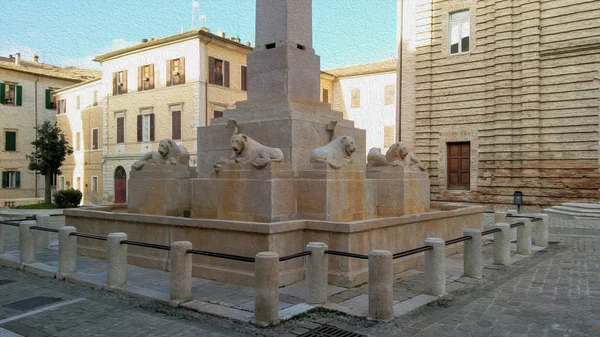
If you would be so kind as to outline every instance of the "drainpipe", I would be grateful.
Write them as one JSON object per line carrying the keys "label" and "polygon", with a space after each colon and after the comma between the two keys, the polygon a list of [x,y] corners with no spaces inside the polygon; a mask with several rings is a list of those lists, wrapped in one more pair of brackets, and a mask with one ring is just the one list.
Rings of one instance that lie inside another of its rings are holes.
{"label": "drainpipe", "polygon": [[402,136],[401,126],[402,106],[403,72],[403,61],[402,63],[403,55],[403,34],[404,0],[400,0],[400,12],[401,14],[399,20],[400,20],[399,24],[400,30],[399,28],[400,39],[399,43],[398,60],[398,79],[399,83],[398,87],[398,105],[397,109],[398,141],[402,140],[401,136]]}
{"label": "drainpipe", "polygon": [[[35,82],[35,100],[34,98],[35,105],[34,103],[35,109],[35,115],[34,119],[35,125],[34,129],[35,131],[35,139],[37,142],[38,138],[38,133],[37,135],[38,127],[38,86],[39,76],[38,76]],[[37,200],[38,196],[38,174],[36,170],[35,172],[35,197]]]}
{"label": "drainpipe", "polygon": [[[208,74],[205,78],[205,126],[208,126],[208,120],[209,122],[208,113]],[[206,48],[207,50],[206,56],[207,58],[205,64],[206,66],[208,63],[208,48]],[[213,41],[213,38],[209,38],[211,39],[204,45],[206,46]],[[205,71],[209,70],[207,69],[209,68],[205,67]]]}

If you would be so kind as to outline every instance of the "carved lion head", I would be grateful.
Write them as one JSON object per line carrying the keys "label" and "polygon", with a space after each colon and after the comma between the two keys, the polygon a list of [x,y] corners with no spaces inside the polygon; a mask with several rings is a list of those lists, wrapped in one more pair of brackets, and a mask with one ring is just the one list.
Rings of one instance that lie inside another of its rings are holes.
{"label": "carved lion head", "polygon": [[356,151],[356,147],[355,142],[353,138],[348,136],[342,136],[341,142],[343,154],[347,157],[349,157]]}
{"label": "carved lion head", "polygon": [[171,144],[169,143],[167,139],[164,139],[159,142],[158,153],[164,158],[166,158],[169,154],[171,148]]}
{"label": "carved lion head", "polygon": [[392,144],[386,153],[386,157],[387,161],[392,162],[398,159],[404,160],[404,159],[408,154],[408,148],[401,142],[397,142],[393,144]]}
{"label": "carved lion head", "polygon": [[245,149],[248,138],[245,134],[239,134],[232,136],[230,140],[232,149],[237,155],[241,154],[244,150]]}

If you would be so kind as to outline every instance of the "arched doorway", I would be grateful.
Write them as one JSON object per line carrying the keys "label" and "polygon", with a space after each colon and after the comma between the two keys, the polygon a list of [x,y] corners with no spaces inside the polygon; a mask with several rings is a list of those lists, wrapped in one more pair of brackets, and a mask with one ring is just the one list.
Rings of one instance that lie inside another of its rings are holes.
{"label": "arched doorway", "polygon": [[127,175],[125,169],[121,166],[116,168],[114,176],[115,203],[127,203]]}

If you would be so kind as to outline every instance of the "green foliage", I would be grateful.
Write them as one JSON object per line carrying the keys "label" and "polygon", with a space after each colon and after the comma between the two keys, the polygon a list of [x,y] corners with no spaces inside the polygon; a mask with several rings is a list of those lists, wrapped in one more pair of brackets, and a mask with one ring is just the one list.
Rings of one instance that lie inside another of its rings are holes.
{"label": "green foliage", "polygon": [[46,121],[38,128],[38,139],[30,143],[35,146],[35,151],[26,157],[29,159],[29,170],[38,171],[41,175],[61,174],[60,167],[66,156],[73,153],[73,149],[69,145],[63,133],[58,127],[56,123],[52,124],[48,121]]}
{"label": "green foliage", "polygon": [[76,207],[80,204],[82,197],[82,193],[78,190],[72,189],[63,190],[59,191],[54,194],[54,202],[58,208],[71,208]]}

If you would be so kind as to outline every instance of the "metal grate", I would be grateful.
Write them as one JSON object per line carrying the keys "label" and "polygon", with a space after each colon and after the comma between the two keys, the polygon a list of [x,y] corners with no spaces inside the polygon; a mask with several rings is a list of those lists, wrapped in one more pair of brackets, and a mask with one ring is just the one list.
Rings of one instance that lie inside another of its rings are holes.
{"label": "metal grate", "polygon": [[303,334],[298,337],[367,337],[366,335],[360,334],[335,327],[327,325],[324,325],[316,329]]}
{"label": "metal grate", "polygon": [[37,296],[28,299],[16,302],[11,303],[3,306],[4,307],[16,310],[23,311],[27,311],[31,310],[57,302],[62,301],[62,298],[50,297],[41,296]]}

